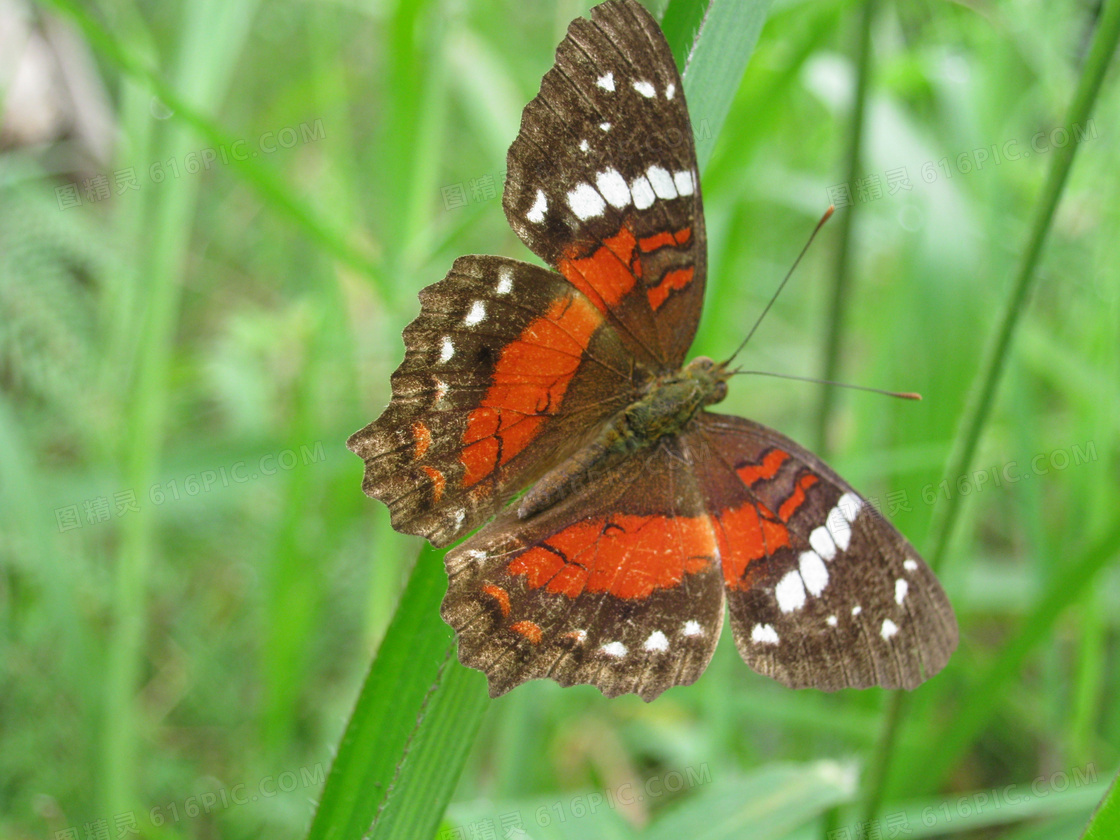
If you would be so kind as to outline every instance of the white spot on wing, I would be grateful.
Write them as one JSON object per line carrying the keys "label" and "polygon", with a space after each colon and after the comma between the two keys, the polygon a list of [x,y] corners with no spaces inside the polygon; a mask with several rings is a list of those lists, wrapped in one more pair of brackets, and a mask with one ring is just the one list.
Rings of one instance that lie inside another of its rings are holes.
{"label": "white spot on wing", "polygon": [[773,627],[769,624],[757,624],[752,628],[751,635],[751,640],[756,643],[775,644],[779,643],[779,638]]}
{"label": "white spot on wing", "polygon": [[831,615],[827,617],[826,622],[830,627],[836,627],[838,623],[838,619],[835,615]]}
{"label": "white spot on wing", "polygon": [[649,81],[635,81],[632,86],[638,93],[647,98],[651,98],[656,95],[656,91],[653,85]]}
{"label": "white spot on wing", "polygon": [[456,528],[460,528],[465,519],[465,510],[461,509],[455,512],[455,524]]}
{"label": "white spot on wing", "polygon": [[538,224],[544,221],[548,205],[547,198],[542,190],[538,189],[534,203],[527,213],[526,218],[531,222]]}
{"label": "white spot on wing", "polygon": [[480,323],[485,319],[486,315],[485,307],[482,301],[474,301],[470,310],[464,320],[464,324],[468,326],[474,326]]}
{"label": "white spot on wing", "polygon": [[828,530],[824,526],[814,529],[810,534],[809,541],[815,552],[825,560],[832,560],[836,553],[836,545]]}
{"label": "white spot on wing", "polygon": [[635,207],[639,210],[644,210],[651,206],[656,201],[656,196],[650,183],[644,176],[639,176],[631,182],[630,187],[634,202]]}
{"label": "white spot on wing", "polygon": [[806,599],[805,587],[801,576],[797,570],[791,570],[776,584],[774,592],[780,609],[784,614],[801,608],[804,604]]}
{"label": "white spot on wing", "polygon": [[852,532],[851,523],[842,513],[839,505],[831,510],[824,525],[840,550],[846,550],[850,543]]}
{"label": "white spot on wing", "polygon": [[908,584],[906,580],[902,579],[897,579],[895,582],[895,598],[896,604],[901,605],[908,591]]}
{"label": "white spot on wing", "polygon": [[573,213],[582,221],[602,215],[605,203],[601,195],[589,183],[582,183],[567,194],[567,202]]}
{"label": "white spot on wing", "polygon": [[683,635],[691,637],[704,636],[704,631],[701,625],[696,620],[690,620],[684,623],[681,633],[682,632]]}
{"label": "white spot on wing", "polygon": [[898,627],[891,619],[885,619],[882,624],[881,635],[884,640],[888,640],[898,632]]}
{"label": "white spot on wing", "polygon": [[801,552],[799,559],[800,573],[807,591],[814,596],[819,596],[827,585],[829,578],[829,573],[821,557],[814,551]]}
{"label": "white spot on wing", "polygon": [[589,151],[590,146],[587,140],[584,139],[580,141],[579,148],[583,153]]}
{"label": "white spot on wing", "polygon": [[916,571],[918,567],[918,563],[912,559],[906,559],[903,564],[904,569],[911,572]]}
{"label": "white spot on wing", "polygon": [[605,654],[614,658],[623,658],[628,652],[626,647],[621,641],[615,641],[603,645],[600,650]]}
{"label": "white spot on wing", "polygon": [[597,85],[604,90],[611,92],[615,91],[615,84],[613,74],[613,72],[608,72],[597,80]]}
{"label": "white spot on wing", "polygon": [[586,640],[587,636],[587,631],[583,629],[578,629],[574,631],[567,635],[574,637],[574,641],[578,644],[582,644]]}
{"label": "white spot on wing", "polygon": [[496,287],[496,293],[503,295],[507,294],[512,290],[513,280],[513,273],[511,268],[504,266],[499,271],[499,281]]}
{"label": "white spot on wing", "polygon": [[851,492],[847,492],[837,501],[837,507],[845,519],[850,523],[854,523],[864,503],[859,496]]}
{"label": "white spot on wing", "polygon": [[617,208],[623,208],[630,204],[631,200],[630,190],[623,176],[616,169],[607,169],[597,175],[596,182],[599,191],[609,204]]}
{"label": "white spot on wing", "polygon": [[674,98],[676,90],[675,84],[671,83],[666,87],[665,93],[665,97],[667,100],[671,100]]}
{"label": "white spot on wing", "polygon": [[852,616],[858,616],[862,611],[862,606],[856,605],[852,610]]}
{"label": "white spot on wing", "polygon": [[695,190],[695,183],[693,173],[687,170],[682,170],[674,173],[673,177],[674,183],[677,193],[681,196],[688,196],[693,194]]}
{"label": "white spot on wing", "polygon": [[661,167],[656,165],[652,165],[646,170],[646,175],[657,197],[664,199],[669,199],[677,197],[677,194],[672,177],[668,171]]}
{"label": "white spot on wing", "polygon": [[455,349],[450,338],[445,336],[441,345],[441,349],[439,359],[440,363],[445,363],[453,357]]}
{"label": "white spot on wing", "polygon": [[487,559],[487,554],[481,550],[473,549],[464,552],[465,556],[476,563],[481,563]]}
{"label": "white spot on wing", "polygon": [[661,652],[668,650],[669,645],[668,640],[664,633],[660,630],[656,630],[648,637],[643,646],[645,650]]}
{"label": "white spot on wing", "polygon": [[610,122],[602,122],[599,127],[600,127],[602,131],[606,132],[610,131],[611,127],[612,127]]}

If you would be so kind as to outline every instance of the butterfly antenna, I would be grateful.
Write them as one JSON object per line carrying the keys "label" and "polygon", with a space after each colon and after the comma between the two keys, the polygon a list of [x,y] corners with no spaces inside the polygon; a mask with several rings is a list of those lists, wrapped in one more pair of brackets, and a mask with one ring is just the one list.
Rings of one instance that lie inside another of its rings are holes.
{"label": "butterfly antenna", "polygon": [[808,377],[766,371],[746,370],[739,369],[732,371],[732,375],[758,375],[814,383],[870,392],[897,398],[918,401],[922,400],[921,394],[914,392],[897,392],[867,386],[863,386]]}
{"label": "butterfly antenna", "polygon": [[830,205],[824,213],[798,256],[773,295],[745,338],[732,355],[723,365],[725,366],[731,363],[738,354],[743,350],[774,303],[809,248],[817,234],[834,212],[834,205]]}

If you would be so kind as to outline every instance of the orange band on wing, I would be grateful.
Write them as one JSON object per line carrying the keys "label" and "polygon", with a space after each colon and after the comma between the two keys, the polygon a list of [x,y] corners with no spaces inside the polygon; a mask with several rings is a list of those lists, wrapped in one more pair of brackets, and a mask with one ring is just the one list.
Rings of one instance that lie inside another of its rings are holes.
{"label": "orange band on wing", "polygon": [[685,576],[710,568],[716,555],[716,540],[707,518],[619,515],[608,518],[579,522],[552,536],[548,540],[521,553],[507,566],[510,574],[524,574],[529,588],[546,587],[549,592],[574,598],[584,592],[598,593],[605,592],[623,599],[644,599],[656,590],[676,588]]}
{"label": "orange band on wing", "polygon": [[683,245],[687,243],[691,237],[691,227],[686,227],[674,232],[664,231],[649,237],[639,240],[639,248],[644,252],[649,252],[667,246]]}
{"label": "orange band on wing", "polygon": [[[559,272],[586,296],[604,314],[618,303],[633,287],[636,281],[634,253],[637,245],[636,237],[627,227],[623,227],[616,236],[604,239],[603,244],[589,256],[580,258],[566,257],[560,259],[557,266]],[[640,262],[637,270],[640,274]]]}
{"label": "orange band on wing", "polygon": [[717,533],[725,585],[732,590],[748,588],[749,584],[745,577],[749,563],[769,555],[778,549],[789,545],[790,537],[788,529],[782,523],[772,521],[769,517],[773,515],[767,508],[749,503],[739,508],[712,515]]}
{"label": "orange band on wing", "polygon": [[497,601],[503,616],[508,616],[510,611],[510,601],[508,593],[505,589],[493,584],[487,584],[482,587],[482,591],[486,594],[492,597]]}
{"label": "orange band on wing", "polygon": [[432,442],[432,436],[429,428],[421,420],[415,420],[412,424],[411,428],[415,444],[414,449],[414,460],[420,461],[429,449]]}
{"label": "orange band on wing", "polygon": [[773,478],[777,473],[782,465],[790,456],[785,451],[774,449],[767,453],[759,464],[749,464],[739,468],[736,472],[740,478],[748,487],[753,486],[756,482]]}
{"label": "orange band on wing", "polygon": [[536,645],[540,643],[542,635],[542,630],[540,626],[530,621],[524,620],[515,623],[511,625],[511,629],[528,639],[532,644]]}
{"label": "orange band on wing", "polygon": [[445,477],[441,471],[431,466],[422,466],[421,468],[428,475],[432,482],[433,488],[433,502],[437,503],[441,500],[445,487],[446,481]]}
{"label": "orange band on wing", "polygon": [[651,307],[655,312],[667,300],[671,292],[685,288],[692,282],[694,271],[692,267],[667,272],[658,285],[647,290],[647,294]]}
{"label": "orange band on wing", "polygon": [[546,417],[558,413],[566,392],[595,331],[602,322],[602,315],[583,297],[568,295],[553,302],[546,314],[531,321],[517,338],[504,348],[492,374],[491,384],[480,406],[469,413],[463,438],[464,448],[459,458],[466,468],[461,484],[470,488],[519,453],[536,437]]}
{"label": "orange band on wing", "polygon": [[816,476],[810,473],[806,473],[798,481],[792,494],[779,506],[778,515],[782,521],[787,523],[805,501],[807,489],[820,480]]}

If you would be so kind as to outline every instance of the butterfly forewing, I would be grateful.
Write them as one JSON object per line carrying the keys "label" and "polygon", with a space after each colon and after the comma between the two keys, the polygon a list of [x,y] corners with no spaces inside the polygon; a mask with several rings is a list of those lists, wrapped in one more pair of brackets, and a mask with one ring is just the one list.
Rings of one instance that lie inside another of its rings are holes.
{"label": "butterfly forewing", "polygon": [[405,329],[406,358],[392,377],[393,400],[378,420],[353,435],[347,445],[367,462],[363,489],[389,506],[394,529],[427,537],[435,545],[444,546],[489,518],[515,493],[541,474],[549,460],[574,448],[606,417],[623,407],[632,395],[631,364],[616,335],[590,301],[558,275],[529,264],[497,257],[471,256],[459,258],[445,279],[421,291],[421,315]]}
{"label": "butterfly forewing", "polygon": [[637,361],[663,368],[679,367],[696,331],[703,297],[705,260],[703,217],[692,130],[677,69],[669,47],[655,22],[637,2],[623,0],[594,8],[590,19],[576,18],[557,51],[555,66],[543,77],[540,94],[525,107],[519,135],[509,150],[503,203],[510,224],[527,245],[591,298],[615,324]]}

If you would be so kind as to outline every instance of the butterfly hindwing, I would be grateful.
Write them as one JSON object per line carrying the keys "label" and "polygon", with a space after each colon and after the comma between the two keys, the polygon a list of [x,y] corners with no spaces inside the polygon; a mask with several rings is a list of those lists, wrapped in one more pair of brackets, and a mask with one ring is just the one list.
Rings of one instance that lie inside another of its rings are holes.
{"label": "butterfly hindwing", "polygon": [[702,207],[693,136],[680,79],[671,51],[654,19],[635,0],[623,0],[594,7],[590,19],[576,18],[558,48],[554,67],[543,77],[540,92],[524,109],[520,132],[509,151],[503,204],[510,224],[528,246],[585,293],[618,327],[621,337],[638,362],[663,369],[679,367],[695,333],[701,309],[706,271]]}
{"label": "butterfly hindwing", "polygon": [[549,677],[562,685],[593,684],[608,696],[634,692],[649,701],[671,686],[692,683],[704,670],[717,643],[723,620],[723,590],[712,523],[703,510],[694,476],[684,463],[676,439],[664,439],[655,450],[633,458],[608,475],[590,476],[584,488],[527,521],[518,520],[512,510],[446,555],[450,584],[442,609],[443,618],[458,632],[460,661],[486,673],[494,697],[529,679]]}
{"label": "butterfly hindwing", "polygon": [[446,278],[420,292],[421,313],[405,330],[406,357],[392,377],[392,400],[378,420],[353,435],[347,445],[367,462],[363,489],[388,505],[394,529],[427,537],[435,545],[444,546],[493,515],[508,498],[543,472],[548,460],[573,448],[605,417],[622,407],[632,395],[631,365],[613,329],[589,300],[558,275],[530,264],[497,257],[469,256],[458,259]]}
{"label": "butterfly hindwing", "polygon": [[827,690],[878,685],[890,688],[913,688],[942,668],[957,645],[957,627],[950,604],[936,578],[905,538],[839,476],[808,451],[771,429],[741,418],[704,413],[688,438],[705,481],[708,507],[720,524],[723,572],[735,641],[742,658],[753,668],[792,687],[815,687]]}

